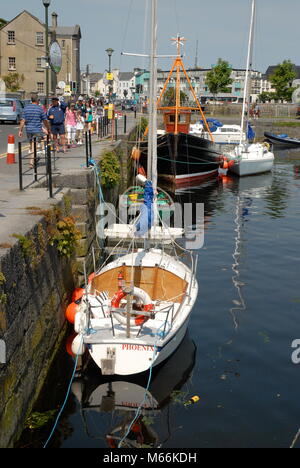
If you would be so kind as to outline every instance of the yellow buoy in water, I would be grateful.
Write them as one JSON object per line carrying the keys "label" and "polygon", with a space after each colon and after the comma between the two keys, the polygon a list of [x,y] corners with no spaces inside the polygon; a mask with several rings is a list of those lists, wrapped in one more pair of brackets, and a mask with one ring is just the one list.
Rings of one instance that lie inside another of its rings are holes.
{"label": "yellow buoy in water", "polygon": [[196,395],[192,397],[189,400],[184,403],[184,406],[189,406],[187,405],[193,404],[199,401],[200,399],[200,397]]}

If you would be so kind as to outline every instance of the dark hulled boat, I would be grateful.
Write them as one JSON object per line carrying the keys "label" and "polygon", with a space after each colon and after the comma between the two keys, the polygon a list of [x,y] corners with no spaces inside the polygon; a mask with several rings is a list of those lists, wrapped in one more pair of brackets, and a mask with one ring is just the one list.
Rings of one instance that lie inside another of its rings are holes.
{"label": "dark hulled boat", "polygon": [[[174,188],[179,187],[187,187],[199,184],[203,180],[209,177],[217,177],[219,168],[223,162],[223,157],[218,151],[208,124],[204,115],[202,109],[183,64],[181,57],[180,46],[184,39],[178,36],[172,40],[175,40],[177,44],[177,55],[174,62],[157,103],[157,109],[163,114],[164,127],[164,131],[159,133],[157,137],[157,169],[160,185],[167,185]],[[190,128],[192,112],[199,112],[204,122],[206,129],[210,136],[210,140],[190,133]],[[183,74],[189,86],[195,105],[194,107],[181,106],[180,85],[182,74]],[[171,78],[174,73],[176,73],[175,81],[176,85],[174,89],[175,101],[175,105],[167,106],[161,106],[162,99],[169,87]],[[147,152],[148,146],[147,141],[143,141],[140,145],[141,154],[139,163],[147,173]]]}
{"label": "dark hulled boat", "polygon": [[285,134],[279,135],[275,135],[269,132],[264,132],[264,136],[265,136],[267,142],[271,143],[274,146],[281,148],[299,148],[300,146],[300,139],[292,138]]}

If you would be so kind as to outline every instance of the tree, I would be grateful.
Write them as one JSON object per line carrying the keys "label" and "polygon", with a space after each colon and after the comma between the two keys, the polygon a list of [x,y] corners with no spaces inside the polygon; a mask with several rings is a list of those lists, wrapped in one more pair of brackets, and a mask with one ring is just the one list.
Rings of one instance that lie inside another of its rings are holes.
{"label": "tree", "polygon": [[210,91],[216,99],[216,95],[221,92],[231,92],[229,87],[232,83],[234,81],[230,78],[232,70],[227,61],[223,60],[219,57],[217,65],[214,66],[211,71],[207,73],[205,82],[208,87]]}
{"label": "tree", "polygon": [[11,92],[16,92],[21,89],[20,88],[24,80],[24,75],[16,72],[3,76],[2,78],[6,86],[7,90],[9,90]]}
{"label": "tree", "polygon": [[290,101],[293,93],[296,88],[292,87],[292,83],[296,76],[295,70],[293,65],[290,60],[284,60],[283,63],[278,65],[275,70],[273,75],[269,78],[272,85],[276,91],[276,95],[277,99],[285,100]]}
{"label": "tree", "polygon": [[[176,102],[175,89],[174,87],[170,87],[164,94],[163,102],[163,106],[169,107],[174,106]],[[180,91],[180,102],[183,103],[187,101],[188,97],[183,91]]]}
{"label": "tree", "polygon": [[0,29],[6,25],[7,23],[7,21],[2,18],[0,18]]}
{"label": "tree", "polygon": [[259,101],[263,103],[267,102],[268,101],[277,100],[277,96],[276,93],[272,92],[262,92],[258,97]]}

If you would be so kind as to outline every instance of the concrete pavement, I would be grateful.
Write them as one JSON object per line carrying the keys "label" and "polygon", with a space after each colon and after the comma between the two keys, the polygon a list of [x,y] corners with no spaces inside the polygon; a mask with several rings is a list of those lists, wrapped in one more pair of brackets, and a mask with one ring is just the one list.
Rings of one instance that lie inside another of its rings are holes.
{"label": "concrete pavement", "polygon": [[[28,208],[33,207],[37,207],[44,209],[51,207],[55,201],[50,197],[47,188],[34,188],[34,178],[33,169],[29,169],[28,151],[24,151],[23,168],[24,173],[23,178],[23,186],[25,190],[19,191],[19,185],[18,156],[16,153],[16,164],[8,165],[5,158],[0,159],[0,254],[4,244],[8,244],[12,245],[17,241],[10,236],[14,233],[28,232],[27,228],[33,221],[29,212]],[[54,177],[56,174],[67,175],[75,171],[91,171],[91,168],[86,169],[86,154],[85,145],[70,149],[66,154],[58,152],[53,168]],[[92,137],[92,156],[95,160],[99,159],[101,152],[106,148],[112,148],[117,142],[112,140],[110,135],[100,140],[96,135]],[[44,181],[46,172],[45,159],[42,157],[38,165],[38,180],[40,184]],[[131,130],[135,124],[134,115],[129,114],[127,120],[127,132]],[[124,136],[123,127],[123,121],[119,119],[118,132],[119,137]],[[57,201],[61,199],[62,194],[54,188],[54,196]]]}

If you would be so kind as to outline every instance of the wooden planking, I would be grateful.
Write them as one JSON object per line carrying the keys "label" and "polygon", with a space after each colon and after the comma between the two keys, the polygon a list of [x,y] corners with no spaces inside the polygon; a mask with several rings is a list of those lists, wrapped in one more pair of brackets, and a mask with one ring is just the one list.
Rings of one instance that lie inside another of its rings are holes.
{"label": "wooden planking", "polygon": [[[182,295],[176,299],[176,302],[182,302],[183,296],[187,288],[187,282],[174,274],[158,267],[134,267],[133,272],[133,284],[148,293],[152,300],[171,300],[176,296]],[[118,289],[118,275],[121,271],[125,280],[126,286],[131,286],[132,267],[124,265],[120,266],[98,275],[93,279],[92,284],[91,292],[99,291],[108,291],[109,297],[112,297]]]}

